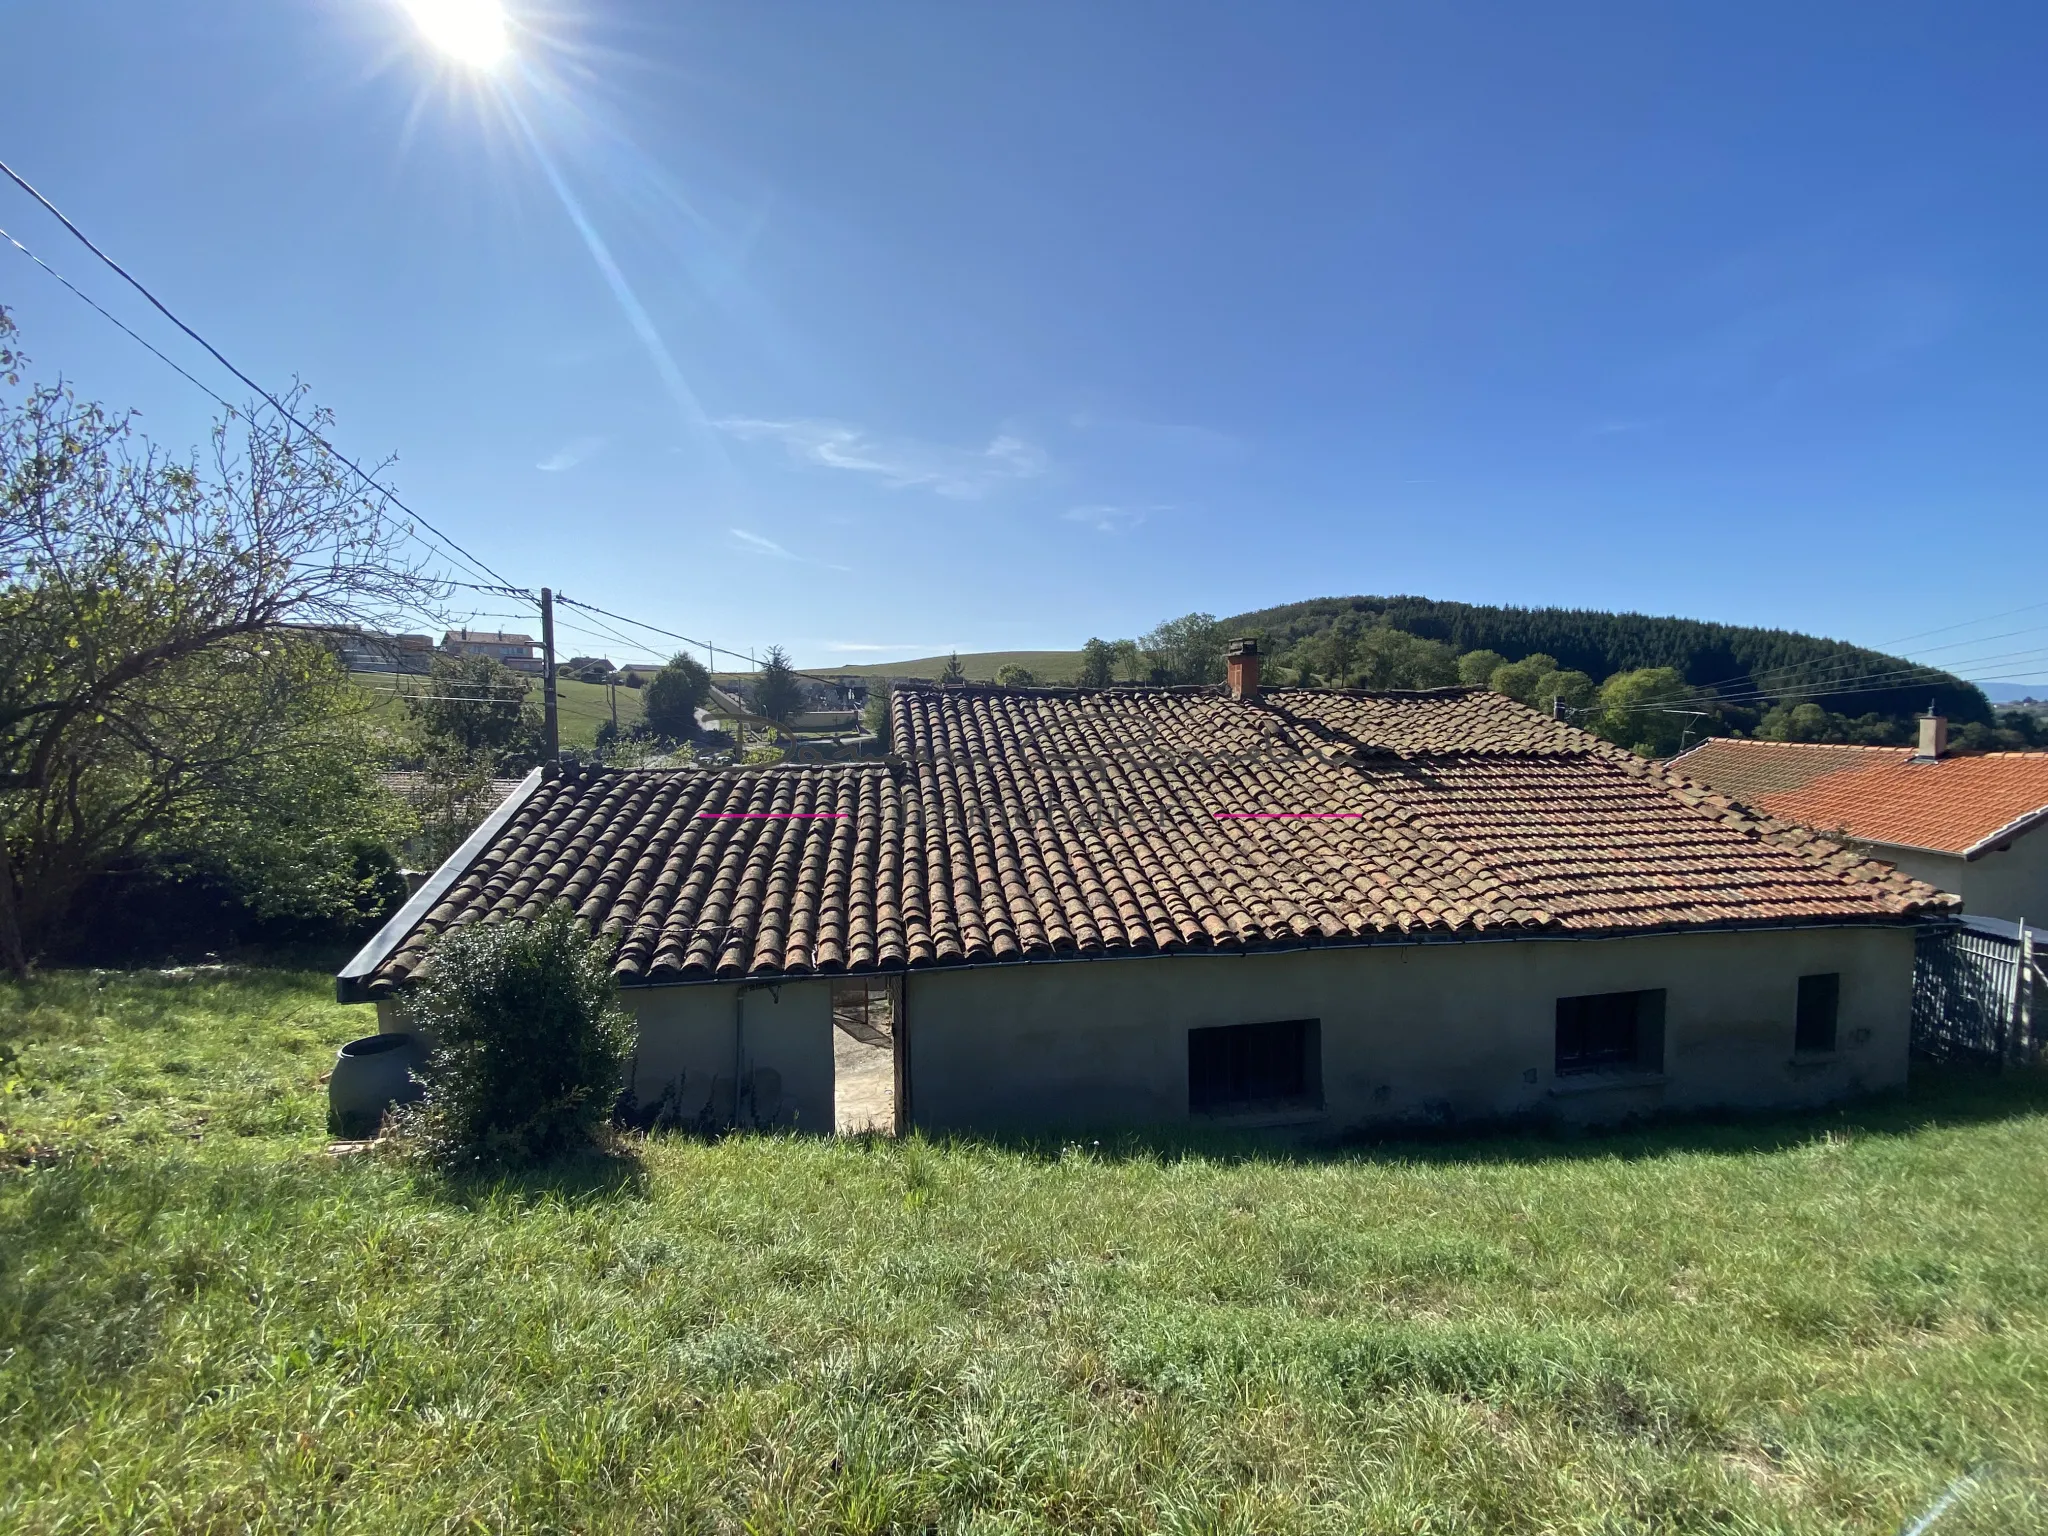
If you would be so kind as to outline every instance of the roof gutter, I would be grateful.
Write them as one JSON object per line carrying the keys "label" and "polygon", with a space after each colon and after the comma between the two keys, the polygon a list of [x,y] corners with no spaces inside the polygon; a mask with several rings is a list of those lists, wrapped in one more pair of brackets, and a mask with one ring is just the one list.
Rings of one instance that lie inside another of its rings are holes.
{"label": "roof gutter", "polygon": [[1996,844],[2028,831],[2048,818],[2048,805],[2028,812],[2001,827],[1964,850],[1962,856],[1966,860],[1974,860],[1993,849]]}
{"label": "roof gutter", "polygon": [[2048,818],[2048,807],[2041,807],[2013,820],[1964,848],[1944,848],[1910,844],[1862,836],[1846,828],[1838,835],[1842,839],[1875,849],[1888,849],[1975,861],[1994,849],[1999,844],[2031,830]]}
{"label": "roof gutter", "polygon": [[536,792],[543,780],[543,770],[537,766],[433,873],[410,898],[336,974],[336,999],[342,1003],[372,1002],[368,980],[415,927],[430,912]]}

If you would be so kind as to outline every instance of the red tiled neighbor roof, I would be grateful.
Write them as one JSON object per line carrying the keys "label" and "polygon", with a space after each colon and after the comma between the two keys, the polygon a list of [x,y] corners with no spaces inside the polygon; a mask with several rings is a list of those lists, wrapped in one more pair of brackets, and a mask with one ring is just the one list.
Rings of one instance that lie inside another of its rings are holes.
{"label": "red tiled neighbor roof", "polygon": [[1714,739],[1672,761],[1671,770],[1715,787],[1775,816],[1865,841],[1974,857],[2048,813],[2048,752],[2012,752],[1956,756],[1915,763],[1913,749]]}
{"label": "red tiled neighbor roof", "polygon": [[448,926],[504,918],[564,899],[616,947],[616,974],[626,983],[832,973],[943,964],[1357,943],[1403,938],[1615,933],[1746,923],[1900,921],[1955,900],[1793,826],[1760,820],[1728,800],[1497,695],[1458,689],[1406,695],[1285,690],[1245,703],[1212,689],[1028,689],[911,687],[893,693],[894,758],[883,765],[582,772],[536,784],[342,975],[371,996],[405,982]]}

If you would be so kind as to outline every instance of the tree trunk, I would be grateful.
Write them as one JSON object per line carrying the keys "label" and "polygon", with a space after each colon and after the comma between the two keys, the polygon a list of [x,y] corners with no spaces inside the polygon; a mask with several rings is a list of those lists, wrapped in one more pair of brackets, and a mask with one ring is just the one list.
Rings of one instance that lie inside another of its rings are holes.
{"label": "tree trunk", "polygon": [[29,964],[20,917],[19,900],[11,854],[4,832],[0,832],[0,964],[17,979],[26,980],[29,973]]}

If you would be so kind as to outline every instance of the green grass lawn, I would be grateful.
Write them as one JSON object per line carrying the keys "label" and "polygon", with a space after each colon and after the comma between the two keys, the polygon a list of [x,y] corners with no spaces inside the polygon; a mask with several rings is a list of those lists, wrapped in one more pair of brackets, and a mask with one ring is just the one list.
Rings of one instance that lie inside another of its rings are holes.
{"label": "green grass lawn", "polygon": [[1928,1074],[1909,1093],[1824,1117],[1564,1139],[1405,1145],[1301,1156],[1234,1143],[1003,1144],[676,1137],[553,1174],[439,1187],[375,1157],[326,1157],[321,1077],[338,1043],[372,1027],[367,1012],[332,1005],[324,975],[256,972],[178,977],[61,975],[0,990],[0,1525],[8,1531],[749,1531],[1893,1532],[1969,1468],[1987,1468],[1934,1534],[2048,1531],[2048,1088],[2037,1075]]}
{"label": "green grass lawn", "polygon": [[[558,676],[558,728],[563,747],[594,751],[596,732],[600,722],[611,718],[610,691],[607,687]],[[372,698],[374,718],[402,719],[404,691],[428,691],[430,680],[422,676],[381,673],[353,673],[351,678]],[[616,689],[618,718],[621,728],[630,727],[642,717],[641,692],[621,686]],[[532,679],[531,696],[537,707],[542,694],[539,679]]]}
{"label": "green grass lawn", "polygon": [[[961,653],[959,659],[969,681],[993,681],[1001,667],[1014,664],[1030,669],[1039,685],[1072,684],[1078,677],[1082,653],[1077,649]],[[943,655],[897,662],[851,665],[832,664],[805,669],[819,675],[891,676],[914,677],[936,680],[943,671],[949,657]]]}

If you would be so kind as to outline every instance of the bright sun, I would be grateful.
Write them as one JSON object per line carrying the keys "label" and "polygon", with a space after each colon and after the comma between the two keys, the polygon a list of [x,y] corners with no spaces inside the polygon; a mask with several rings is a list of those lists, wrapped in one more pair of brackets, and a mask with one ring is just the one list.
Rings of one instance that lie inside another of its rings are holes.
{"label": "bright sun", "polygon": [[403,4],[426,37],[438,48],[460,62],[481,69],[493,69],[509,54],[511,46],[506,16],[499,0],[403,0]]}

